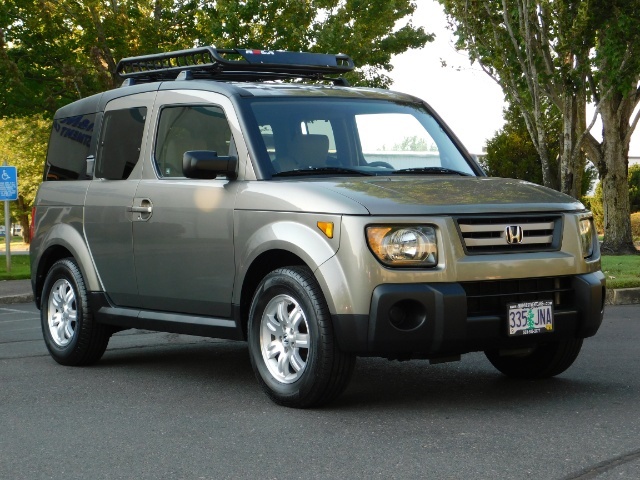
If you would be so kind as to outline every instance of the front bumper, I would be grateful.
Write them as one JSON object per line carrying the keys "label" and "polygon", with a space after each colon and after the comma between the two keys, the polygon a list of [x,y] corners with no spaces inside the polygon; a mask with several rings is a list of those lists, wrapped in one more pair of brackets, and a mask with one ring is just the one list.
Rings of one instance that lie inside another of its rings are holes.
{"label": "front bumper", "polygon": [[[396,357],[432,357],[447,356],[491,349],[514,349],[531,347],[540,342],[552,342],[572,338],[586,338],[596,333],[603,319],[605,294],[605,276],[599,272],[566,277],[501,281],[448,283],[387,284],[374,288],[369,315],[335,315],[332,322],[341,350],[361,355]],[[512,337],[507,335],[506,303],[532,300],[553,300],[554,306],[555,330],[550,333]]]}

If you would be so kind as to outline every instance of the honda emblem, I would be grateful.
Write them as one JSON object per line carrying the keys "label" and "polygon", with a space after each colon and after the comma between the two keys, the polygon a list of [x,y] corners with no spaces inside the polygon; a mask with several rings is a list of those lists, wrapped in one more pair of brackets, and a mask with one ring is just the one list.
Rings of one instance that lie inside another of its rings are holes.
{"label": "honda emblem", "polygon": [[514,226],[510,226],[506,227],[505,232],[505,238],[507,243],[512,245],[515,244],[519,244],[523,242],[524,235],[522,227],[518,225]]}

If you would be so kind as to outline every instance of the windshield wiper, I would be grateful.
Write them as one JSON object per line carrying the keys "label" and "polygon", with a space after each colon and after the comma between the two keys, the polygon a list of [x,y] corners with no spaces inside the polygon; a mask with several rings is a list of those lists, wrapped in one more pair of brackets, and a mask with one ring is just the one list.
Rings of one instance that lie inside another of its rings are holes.
{"label": "windshield wiper", "polygon": [[443,174],[448,175],[452,174],[464,176],[472,176],[471,174],[447,168],[443,167],[423,167],[421,168],[410,168],[397,170],[392,173],[395,174]]}
{"label": "windshield wiper", "polygon": [[359,170],[341,167],[308,167],[308,168],[285,171],[274,173],[272,177],[296,176],[300,176],[322,174],[354,174],[364,176],[370,176],[375,174],[364,172]]}

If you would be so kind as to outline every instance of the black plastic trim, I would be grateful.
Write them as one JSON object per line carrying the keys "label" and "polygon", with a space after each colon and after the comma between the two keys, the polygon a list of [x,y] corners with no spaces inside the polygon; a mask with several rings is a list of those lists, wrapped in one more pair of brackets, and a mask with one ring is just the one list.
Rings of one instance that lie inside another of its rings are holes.
{"label": "black plastic trim", "polygon": [[[361,355],[400,358],[412,357],[425,358],[453,355],[499,348],[510,349],[531,347],[539,343],[559,341],[571,338],[584,338],[594,335],[602,323],[604,311],[605,285],[604,275],[600,272],[571,276],[575,299],[575,304],[555,311],[555,332],[529,336],[510,337],[507,332],[506,315],[499,315],[467,316],[467,297],[464,289],[460,283],[390,284],[378,286],[373,293],[369,315],[333,315],[334,329],[340,348],[344,351]],[[424,319],[403,330],[392,325],[390,318],[391,307],[400,302],[410,306],[414,304]]]}
{"label": "black plastic trim", "polygon": [[98,322],[109,325],[128,328],[136,328],[148,330],[235,340],[245,340],[239,321],[235,318],[220,318],[172,313],[159,312],[147,310],[119,307],[112,305],[106,295],[102,292],[90,292],[89,297],[89,303],[91,311]]}

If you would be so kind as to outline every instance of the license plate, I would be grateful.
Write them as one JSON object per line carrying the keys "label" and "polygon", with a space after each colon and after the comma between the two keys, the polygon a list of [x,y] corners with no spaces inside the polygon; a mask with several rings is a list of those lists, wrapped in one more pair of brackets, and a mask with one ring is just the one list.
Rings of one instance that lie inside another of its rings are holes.
{"label": "license plate", "polygon": [[552,332],[554,328],[553,309],[552,301],[535,301],[531,302],[527,302],[508,304],[508,313],[507,317],[508,323],[508,331],[510,336],[515,336],[542,333]]}

